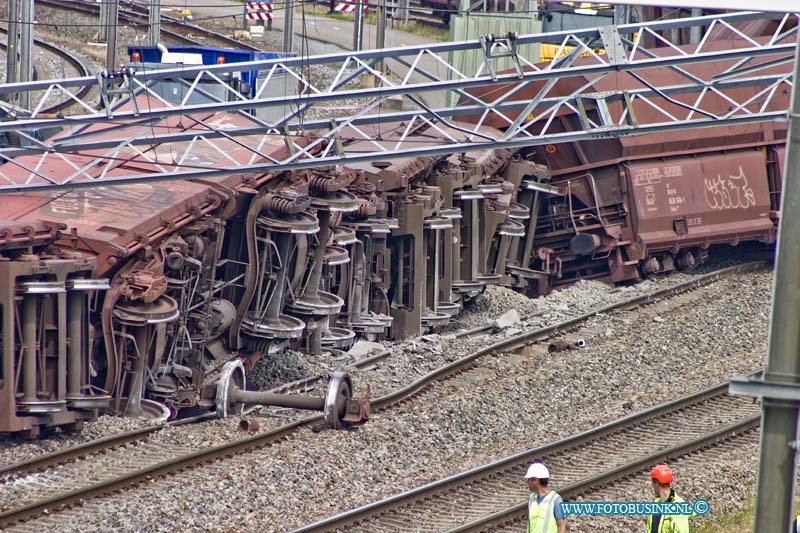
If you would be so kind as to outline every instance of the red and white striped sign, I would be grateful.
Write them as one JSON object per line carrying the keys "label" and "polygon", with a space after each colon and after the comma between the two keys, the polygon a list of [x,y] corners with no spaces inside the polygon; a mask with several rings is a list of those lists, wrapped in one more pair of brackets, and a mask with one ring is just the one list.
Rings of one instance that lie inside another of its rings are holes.
{"label": "red and white striped sign", "polygon": [[246,2],[248,11],[247,12],[247,18],[253,20],[263,20],[272,21],[272,16],[273,4],[270,2],[265,2],[249,1]]}
{"label": "red and white striped sign", "polygon": [[[355,12],[356,4],[355,0],[347,0],[349,1],[336,2],[334,9],[335,12],[346,13],[351,13]],[[367,11],[367,0],[363,0],[364,5],[363,8],[363,12],[366,13]]]}

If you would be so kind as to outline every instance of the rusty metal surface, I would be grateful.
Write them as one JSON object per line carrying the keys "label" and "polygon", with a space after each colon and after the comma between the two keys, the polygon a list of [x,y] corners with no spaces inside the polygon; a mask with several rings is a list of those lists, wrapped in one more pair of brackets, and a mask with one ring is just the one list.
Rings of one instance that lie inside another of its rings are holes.
{"label": "rusty metal surface", "polygon": [[[594,140],[548,146],[546,151],[537,146],[537,160],[547,165],[553,174],[569,173],[602,165],[651,157],[684,154],[725,148],[729,149],[784,142],[787,128],[782,124],[752,124],[742,126],[693,129],[689,136],[680,131],[660,133],[656,135],[635,135],[606,139],[600,135]],[[679,86],[685,83],[687,76],[711,77],[733,66],[731,60],[689,64],[679,69],[651,69],[637,73],[619,72],[592,79],[580,76],[559,79],[547,94],[553,96],[570,94],[580,87],[587,86],[585,93],[594,93],[600,100],[609,96],[608,106],[613,116],[618,116],[623,105],[620,97],[624,92],[647,88],[656,82],[665,86]],[[676,113],[691,108],[700,97],[709,111],[723,115],[730,110],[730,102],[719,94],[709,92],[700,96],[696,94],[678,94],[667,97],[659,94],[651,94],[647,98],[634,100],[632,108],[637,123],[644,124],[663,121],[666,113]],[[703,48],[709,51],[737,49],[747,46],[745,40],[725,37],[714,40],[713,35]],[[557,111],[564,132],[578,127],[579,119],[575,111],[564,106]],[[514,94],[513,100],[530,100],[543,89],[545,82],[534,82]],[[637,51],[633,57],[667,56],[675,52],[669,47],[655,47]],[[511,86],[499,84],[468,91],[477,94],[504,94]],[[790,93],[785,93],[769,104],[771,109],[781,111],[788,109]],[[792,61],[764,69],[763,74],[778,73],[790,75]],[[753,90],[746,85],[732,90],[732,94],[749,96]],[[587,104],[588,118],[598,121],[596,104]],[[577,66],[594,64],[592,57],[578,57],[573,64]],[[504,118],[499,117],[487,123],[502,129],[507,123]],[[755,58],[748,64],[757,65],[766,60]],[[517,117],[513,111],[507,114],[512,120]],[[767,38],[755,37],[755,41],[764,42]],[[753,106],[760,101],[756,97]]]}
{"label": "rusty metal surface", "polygon": [[673,249],[677,252],[681,248],[699,245],[706,248],[711,244],[723,242],[734,244],[747,239],[767,241],[774,239],[774,225],[770,217],[770,199],[764,153],[756,149],[719,154],[705,154],[698,157],[686,157],[631,163],[625,169],[635,208],[633,225],[641,243],[651,250]]}
{"label": "rusty metal surface", "polygon": [[[105,186],[62,193],[34,193],[0,198],[0,272],[7,271],[0,302],[16,313],[4,313],[2,329],[6,343],[3,376],[22,376],[13,386],[5,379],[0,400],[0,432],[23,432],[30,437],[58,424],[74,429],[102,409],[121,415],[155,414],[174,417],[185,407],[215,408],[220,368],[228,361],[240,361],[244,374],[259,359],[291,347],[312,354],[346,351],[358,339],[401,339],[440,328],[489,286],[500,284],[534,296],[582,279],[622,281],[693,266],[705,261],[711,244],[774,240],[782,178],[784,126],[767,124],[546,146],[533,151],[486,150],[347,166],[346,156],[363,150],[368,142],[400,147],[442,144],[472,128],[466,123],[429,124],[420,122],[364,126],[371,142],[344,127],[336,148],[344,157],[340,166],[275,174],[235,175],[207,180]],[[201,117],[176,116],[137,126],[142,133],[152,128],[194,134],[193,139],[137,148],[60,154],[42,159],[28,155],[0,169],[11,182],[40,179],[31,170],[42,164],[79,182],[89,177],[74,170],[91,161],[90,176],[144,175],[174,164],[213,168],[234,161],[243,165],[287,156],[288,147],[267,136],[257,152],[230,138],[217,139],[214,147],[202,140],[210,125],[221,131],[254,126],[247,114],[217,113]],[[628,73],[611,74],[593,84],[598,95],[645,87],[651,75],[666,83],[679,83],[683,74],[668,68],[636,80]],[[118,142],[118,128],[111,122],[62,131],[48,143],[65,137]],[[580,114],[564,111],[557,120],[565,131],[599,111],[586,103]],[[29,282],[43,292],[63,281],[64,293],[24,296],[20,287]],[[39,349],[58,354],[44,369],[25,354]],[[639,120],[656,120],[655,111],[638,98],[634,108]],[[726,65],[688,65],[684,72],[711,75]],[[582,78],[565,78],[553,85],[554,94],[587,82]],[[690,104],[688,95],[677,94],[674,102],[660,101],[662,109]],[[709,50],[742,44],[711,39]],[[708,95],[721,110],[727,105],[717,94]],[[47,344],[37,343],[44,318]],[[66,287],[76,277],[88,290]],[[311,131],[298,145],[309,147],[314,139]],[[754,89],[743,84],[741,97]],[[474,134],[490,133],[489,125]],[[119,109],[133,109],[130,100]]]}

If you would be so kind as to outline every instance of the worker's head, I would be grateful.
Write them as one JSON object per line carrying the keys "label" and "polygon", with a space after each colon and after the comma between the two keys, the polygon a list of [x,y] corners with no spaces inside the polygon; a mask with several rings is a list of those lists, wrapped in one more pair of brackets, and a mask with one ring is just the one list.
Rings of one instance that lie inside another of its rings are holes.
{"label": "worker's head", "polygon": [[532,491],[536,490],[540,487],[547,487],[549,480],[549,472],[545,465],[540,462],[534,462],[529,466],[525,475],[529,489]]}
{"label": "worker's head", "polygon": [[652,481],[653,489],[655,494],[659,495],[661,490],[669,488],[673,478],[672,470],[667,466],[663,464],[654,466],[650,473],[650,477]]}

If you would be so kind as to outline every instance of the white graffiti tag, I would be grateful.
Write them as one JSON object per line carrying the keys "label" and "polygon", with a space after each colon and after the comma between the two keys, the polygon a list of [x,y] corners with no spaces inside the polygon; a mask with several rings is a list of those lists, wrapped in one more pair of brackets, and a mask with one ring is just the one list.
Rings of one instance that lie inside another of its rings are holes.
{"label": "white graffiti tag", "polygon": [[712,209],[720,210],[727,209],[745,209],[756,204],[752,188],[748,186],[748,182],[742,167],[740,166],[738,175],[724,178],[719,175],[717,177],[709,179],[704,179],[705,187],[705,197],[707,205]]}

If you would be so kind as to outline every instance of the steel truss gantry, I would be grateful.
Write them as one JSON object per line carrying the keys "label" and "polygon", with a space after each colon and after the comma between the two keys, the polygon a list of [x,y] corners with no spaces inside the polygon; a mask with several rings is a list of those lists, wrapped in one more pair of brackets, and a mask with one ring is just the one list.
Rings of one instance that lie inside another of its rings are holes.
{"label": "steel truss gantry", "polygon": [[[479,40],[297,58],[141,72],[122,71],[89,77],[1,85],[0,96],[28,91],[35,101],[32,116],[0,122],[0,132],[16,132],[26,137],[33,146],[0,150],[0,193],[172,179],[206,178],[239,173],[260,173],[390,159],[401,157],[457,153],[492,148],[510,148],[652,133],[683,128],[723,126],[786,119],[786,111],[770,105],[779,93],[791,92],[798,15],[749,12],[534,35],[483,37]],[[102,165],[137,158],[152,162],[147,149],[162,143],[183,143],[184,157],[199,143],[209,144],[234,139],[253,153],[249,164],[231,161],[216,168],[194,168],[178,162],[158,172],[107,175]],[[285,107],[286,98],[266,98],[264,88],[279,76],[286,76],[300,88],[289,113],[272,123],[253,116],[252,109]],[[236,91],[223,79],[230,73],[258,69],[268,80],[252,98]],[[150,89],[153,81],[178,77],[188,80],[182,104],[169,104]],[[543,66],[517,52],[537,43],[557,44],[560,48],[557,61]],[[430,146],[412,146],[404,140],[421,124],[444,132],[447,143]],[[447,58],[453,53],[480,49],[487,59],[474,73],[463,72]],[[638,88],[597,93],[596,83],[619,72],[637,79]],[[215,112],[232,112],[244,117],[247,125],[234,130],[217,130],[204,118]],[[39,115],[49,99],[71,97],[78,111],[62,118]],[[223,85],[228,100],[191,105],[202,82]],[[406,132],[390,141],[376,140],[365,125],[396,123],[404,121]],[[66,161],[67,154],[92,152],[94,162],[72,163],[73,173],[54,172],[51,157]],[[358,111],[341,118],[319,120],[321,107],[335,103],[358,104]],[[96,87],[109,105],[97,112],[97,101],[80,100],[75,94],[86,85]],[[175,116],[186,117],[196,126],[179,131],[151,126]],[[24,132],[53,127],[66,128],[69,133],[43,142]],[[336,70],[335,78],[324,86],[314,83],[309,75],[318,65]],[[491,58],[510,55],[517,66],[511,72],[495,73]],[[580,116],[580,127],[565,133],[557,118],[566,113]],[[277,158],[262,151],[267,141],[285,143],[287,156]],[[432,108],[425,103],[435,91],[439,102],[453,96],[462,105]],[[693,28],[700,28],[698,43],[678,45],[675,41]],[[692,66],[720,61],[724,67],[707,76]],[[674,73],[669,84],[658,84],[650,73],[667,69]],[[576,79],[575,90],[554,92],[559,80]],[[767,37],[753,38],[747,28],[774,28]],[[402,111],[387,111],[384,105],[391,99],[403,101]],[[740,42],[735,49],[711,45],[725,38]],[[10,179],[8,168],[25,169],[26,179]],[[651,110],[644,119],[633,113],[634,104]],[[348,153],[342,148],[353,142],[360,142],[358,153]],[[726,111],[719,113],[719,98],[729,102]],[[501,133],[483,126],[501,123]],[[487,86],[502,87],[501,91],[480,91]],[[468,126],[458,119],[471,116]]]}

